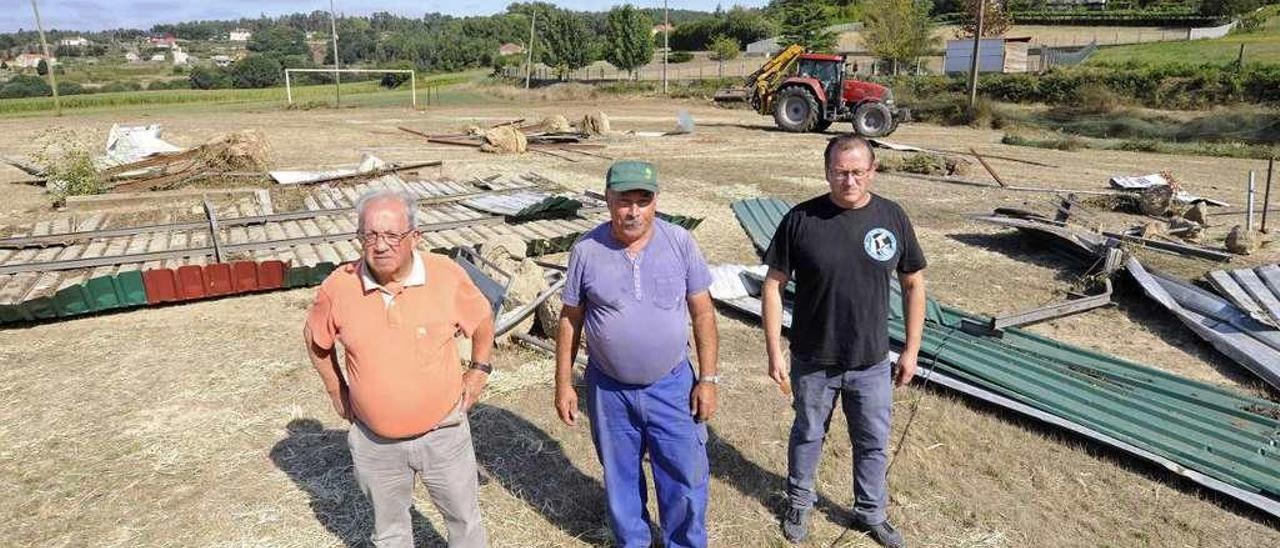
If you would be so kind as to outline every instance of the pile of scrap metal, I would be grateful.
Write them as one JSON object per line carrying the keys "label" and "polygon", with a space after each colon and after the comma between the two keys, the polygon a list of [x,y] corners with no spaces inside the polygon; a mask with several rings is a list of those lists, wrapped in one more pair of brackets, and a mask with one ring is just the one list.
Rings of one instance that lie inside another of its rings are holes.
{"label": "pile of scrap metal", "polygon": [[[1280,283],[1274,268],[1264,267],[1257,272],[1245,271],[1211,273],[1209,278],[1227,298],[1221,297],[1173,276],[1147,268],[1130,253],[1121,263],[1148,296],[1166,308],[1189,328],[1223,354],[1246,368],[1275,388],[1280,389],[1280,332],[1263,314],[1264,310],[1280,309],[1276,296]],[[1116,248],[1132,244],[1162,252],[1217,261],[1229,260],[1229,254],[1192,245],[1089,230],[1060,221],[1022,212],[997,210],[996,214],[975,217],[979,220],[1053,238],[1075,252],[1100,260],[1112,256]],[[1256,299],[1261,304],[1245,305],[1246,299],[1251,303]],[[1108,263],[1116,264],[1113,257]]]}
{"label": "pile of scrap metal", "polygon": [[[0,323],[66,318],[103,311],[318,284],[339,264],[359,258],[354,205],[361,193],[381,189],[397,190],[417,198],[421,246],[425,251],[447,252],[504,241],[525,256],[566,251],[579,236],[607,219],[598,202],[587,196],[578,198],[579,207],[553,208],[546,204],[569,202],[559,192],[564,187],[532,172],[518,177],[494,176],[461,182],[445,179],[406,179],[389,174],[369,182],[339,186],[319,185],[240,194],[210,194],[197,209],[171,207],[121,212],[63,212],[26,226],[0,227],[0,278]],[[467,204],[486,197],[502,203],[502,196],[524,195],[538,205],[537,215],[523,216],[523,209],[510,216]],[[279,207],[296,201],[298,192],[304,193],[300,209]],[[277,198],[262,200],[262,193],[277,192]]]}
{"label": "pile of scrap metal", "polygon": [[[1244,502],[1280,518],[1280,404],[1186,379],[1163,371],[1050,339],[1016,328],[994,333],[987,329],[989,320],[928,300],[918,382],[939,385],[1056,426],[1162,466],[1201,485]],[[760,289],[765,268],[727,265],[713,268],[712,298],[723,305],[758,318],[761,312]],[[788,203],[766,198],[735,203],[733,209],[760,253],[771,237]],[[896,283],[888,328],[893,345],[900,349],[906,333]],[[790,311],[791,297],[789,290],[783,306]],[[784,312],[783,325],[790,326],[790,314]]]}
{"label": "pile of scrap metal", "polygon": [[1126,209],[1156,219],[1158,222],[1147,222],[1125,231],[1127,235],[1141,237],[1160,237],[1173,236],[1189,242],[1198,242],[1204,229],[1209,226],[1206,206],[1223,207],[1228,203],[1191,194],[1168,172],[1139,176],[1115,176],[1108,181],[1112,188],[1125,191],[1124,200],[1118,200],[1114,204],[1117,208]]}
{"label": "pile of scrap metal", "polygon": [[485,152],[518,154],[530,151],[552,156],[574,162],[579,160],[568,152],[584,156],[605,159],[613,158],[594,151],[606,148],[604,144],[583,142],[591,137],[609,132],[607,118],[601,113],[593,116],[588,116],[579,124],[580,128],[575,131],[562,116],[549,117],[535,124],[526,124],[523,119],[500,123],[486,128],[475,126],[470,127],[462,134],[431,134],[400,126],[402,131],[425,138],[432,143],[478,148]]}

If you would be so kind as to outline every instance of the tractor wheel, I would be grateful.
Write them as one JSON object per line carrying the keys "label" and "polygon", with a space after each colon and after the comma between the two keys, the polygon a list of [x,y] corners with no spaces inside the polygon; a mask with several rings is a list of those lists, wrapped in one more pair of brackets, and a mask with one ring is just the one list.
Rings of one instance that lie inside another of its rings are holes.
{"label": "tractor wheel", "polygon": [[785,131],[801,133],[813,131],[819,121],[819,107],[816,100],[810,92],[802,87],[789,87],[780,91],[775,99],[774,117],[776,125]]}
{"label": "tractor wheel", "polygon": [[866,137],[882,137],[892,132],[894,125],[891,110],[881,102],[867,102],[857,108],[854,115],[853,126],[856,133]]}
{"label": "tractor wheel", "polygon": [[818,133],[822,133],[832,125],[832,121],[824,119],[820,119],[816,121],[816,122],[814,127],[812,131]]}

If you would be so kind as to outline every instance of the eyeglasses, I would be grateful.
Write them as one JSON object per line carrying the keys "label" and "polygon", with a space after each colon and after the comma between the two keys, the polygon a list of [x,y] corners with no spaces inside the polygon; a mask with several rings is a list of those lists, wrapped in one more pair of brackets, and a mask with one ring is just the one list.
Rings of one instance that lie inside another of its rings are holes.
{"label": "eyeglasses", "polygon": [[380,238],[390,246],[397,246],[407,237],[417,231],[415,229],[411,229],[402,233],[390,232],[357,232],[356,235],[364,245],[372,246],[376,244]]}
{"label": "eyeglasses", "polygon": [[833,169],[828,171],[829,175],[836,180],[841,180],[851,177],[858,180],[864,180],[870,176],[875,171],[871,170],[856,170],[842,171]]}

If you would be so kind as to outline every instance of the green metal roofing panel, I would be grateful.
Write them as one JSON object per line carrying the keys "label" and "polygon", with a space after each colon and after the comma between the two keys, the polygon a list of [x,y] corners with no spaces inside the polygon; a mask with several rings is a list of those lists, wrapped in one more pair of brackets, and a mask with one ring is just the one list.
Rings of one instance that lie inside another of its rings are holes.
{"label": "green metal roofing panel", "polygon": [[[1017,329],[986,335],[961,329],[966,322],[982,326],[988,319],[936,303],[930,298],[921,353],[922,372],[933,369],[970,386],[1050,414],[1142,452],[1213,479],[1203,485],[1224,485],[1263,497],[1237,497],[1280,517],[1280,404],[1239,394],[1233,391]],[[762,249],[790,204],[767,198],[734,203],[734,210],[758,249]],[[890,337],[899,348],[903,343],[905,329],[896,285],[891,301]]]}
{"label": "green metal roofing panel", "polygon": [[781,219],[793,205],[783,200],[768,197],[743,200],[735,202],[730,206],[735,215],[751,239],[757,251],[762,254],[767,249]]}

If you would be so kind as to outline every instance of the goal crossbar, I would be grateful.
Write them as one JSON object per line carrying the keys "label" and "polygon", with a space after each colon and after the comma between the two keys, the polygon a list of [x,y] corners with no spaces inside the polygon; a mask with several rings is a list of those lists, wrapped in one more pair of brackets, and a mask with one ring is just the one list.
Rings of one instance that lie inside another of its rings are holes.
{"label": "goal crossbar", "polygon": [[293,105],[291,86],[291,73],[336,73],[340,72],[349,73],[398,73],[402,74],[406,73],[410,75],[411,87],[411,100],[413,108],[417,109],[416,88],[416,71],[409,69],[350,69],[346,68],[340,69],[330,69],[285,68],[285,79],[287,99],[288,104]]}

